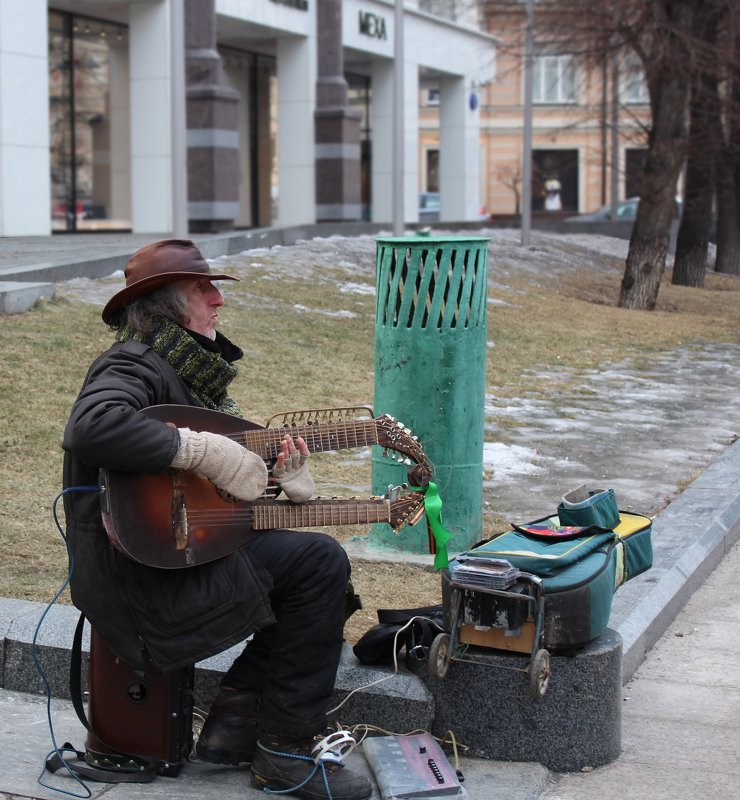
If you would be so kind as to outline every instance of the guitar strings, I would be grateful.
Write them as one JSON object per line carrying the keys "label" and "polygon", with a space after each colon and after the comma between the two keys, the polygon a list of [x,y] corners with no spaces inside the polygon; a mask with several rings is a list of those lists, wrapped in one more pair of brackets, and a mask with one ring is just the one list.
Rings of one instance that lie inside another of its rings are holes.
{"label": "guitar strings", "polygon": [[[285,435],[300,436],[307,442],[323,442],[326,438],[330,443],[332,438],[338,438],[341,433],[346,437],[349,432],[354,433],[354,446],[377,444],[377,437],[374,423],[355,423],[340,425],[318,424],[302,426],[287,426],[280,428],[267,428],[256,431],[252,430],[233,434],[226,434],[229,438],[238,439],[254,440],[258,443],[264,442],[269,445],[278,445]],[[360,440],[358,433],[365,434],[364,441]]]}
{"label": "guitar strings", "polygon": [[[299,519],[308,518],[307,525],[322,524],[316,520],[329,519],[355,519],[359,522],[387,521],[390,515],[389,502],[383,499],[375,501],[370,500],[358,501],[322,501],[315,505],[300,504],[264,505],[243,509],[221,509],[187,510],[188,526],[201,526],[212,524],[221,526],[225,524],[242,525],[250,522],[254,528],[255,521],[281,517],[282,521],[294,525],[300,525]],[[326,522],[328,526],[340,522]],[[383,518],[379,519],[382,511]]]}
{"label": "guitar strings", "polygon": [[[250,445],[249,449],[259,454],[264,449],[269,457],[276,457],[282,438],[287,434],[294,436],[301,436],[309,446],[319,444],[322,451],[325,445],[330,450],[343,449],[380,444],[376,420],[366,422],[361,421],[342,423],[318,423],[251,430],[221,434],[240,443],[245,440]],[[402,453],[412,454],[424,460],[423,450],[414,439],[406,448],[399,447],[400,442],[391,442],[383,446]],[[335,442],[343,435],[347,443],[341,445]],[[350,433],[354,435],[353,439],[348,438]]]}

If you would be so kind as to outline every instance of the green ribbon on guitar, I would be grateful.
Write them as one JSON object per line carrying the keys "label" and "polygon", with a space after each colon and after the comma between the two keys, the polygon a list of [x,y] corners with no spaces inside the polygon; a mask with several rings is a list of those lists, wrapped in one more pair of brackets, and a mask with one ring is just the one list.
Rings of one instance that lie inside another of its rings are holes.
{"label": "green ribbon on guitar", "polygon": [[424,507],[429,527],[435,540],[436,548],[434,563],[434,569],[439,570],[448,568],[449,560],[446,545],[452,535],[444,526],[441,519],[442,507],[442,501],[436,484],[430,481],[426,487],[411,487],[412,491],[424,492]]}

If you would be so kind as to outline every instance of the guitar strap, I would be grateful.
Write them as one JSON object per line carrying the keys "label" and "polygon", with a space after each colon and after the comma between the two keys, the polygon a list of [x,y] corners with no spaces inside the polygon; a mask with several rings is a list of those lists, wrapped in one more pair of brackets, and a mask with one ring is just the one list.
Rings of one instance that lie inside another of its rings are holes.
{"label": "guitar strap", "polygon": [[[109,748],[114,752],[109,757],[111,763],[106,770],[92,765],[87,761],[86,752],[78,750],[66,741],[62,748],[58,749],[47,758],[45,766],[49,772],[54,773],[64,768],[80,776],[97,782],[114,783],[128,782],[143,783],[152,781],[157,774],[157,763],[137,755],[117,752],[116,748]],[[85,713],[82,698],[82,639],[85,617],[81,612],[75,631],[71,655],[69,683],[70,695],[76,714],[83,725],[89,732],[94,733]],[[63,758],[64,751],[75,753],[73,758]]]}

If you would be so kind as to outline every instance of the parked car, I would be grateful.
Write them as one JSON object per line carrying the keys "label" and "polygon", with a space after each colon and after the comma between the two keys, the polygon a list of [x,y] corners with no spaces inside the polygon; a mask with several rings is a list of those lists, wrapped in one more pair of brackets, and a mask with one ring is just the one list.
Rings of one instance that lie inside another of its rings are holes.
{"label": "parked car", "polygon": [[[564,222],[609,222],[614,220],[619,221],[635,221],[640,199],[639,197],[633,197],[622,201],[617,204],[617,211],[616,218],[612,217],[611,209],[611,205],[606,205],[591,213],[566,218]],[[675,217],[680,218],[682,206],[681,200],[678,196],[675,201]]]}
{"label": "parked car", "polygon": [[435,222],[440,220],[440,194],[437,192],[424,192],[419,194],[419,222]]}
{"label": "parked car", "polygon": [[617,210],[616,219],[612,215],[612,211],[611,204],[603,206],[594,212],[566,218],[564,222],[588,222],[611,221],[612,219],[623,220],[633,220],[636,218],[639,201],[638,196],[624,200],[617,204]]}
{"label": "parked car", "polygon": [[[419,222],[436,222],[440,220],[440,210],[441,204],[439,192],[424,192],[419,194]],[[486,208],[482,205],[479,210],[479,219],[482,221],[488,221],[490,216]]]}

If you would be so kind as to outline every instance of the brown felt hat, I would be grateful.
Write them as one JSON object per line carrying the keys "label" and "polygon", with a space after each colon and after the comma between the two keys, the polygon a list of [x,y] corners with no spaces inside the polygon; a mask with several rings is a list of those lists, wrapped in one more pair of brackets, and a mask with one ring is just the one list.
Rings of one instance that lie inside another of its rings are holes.
{"label": "brown felt hat", "polygon": [[125,288],[113,295],[103,309],[102,316],[104,322],[110,323],[114,314],[127,303],[161,286],[190,278],[197,279],[205,276],[211,280],[239,280],[238,278],[225,274],[212,273],[208,264],[195,244],[191,240],[169,239],[146,245],[136,251],[129,260],[124,272],[126,280]]}

